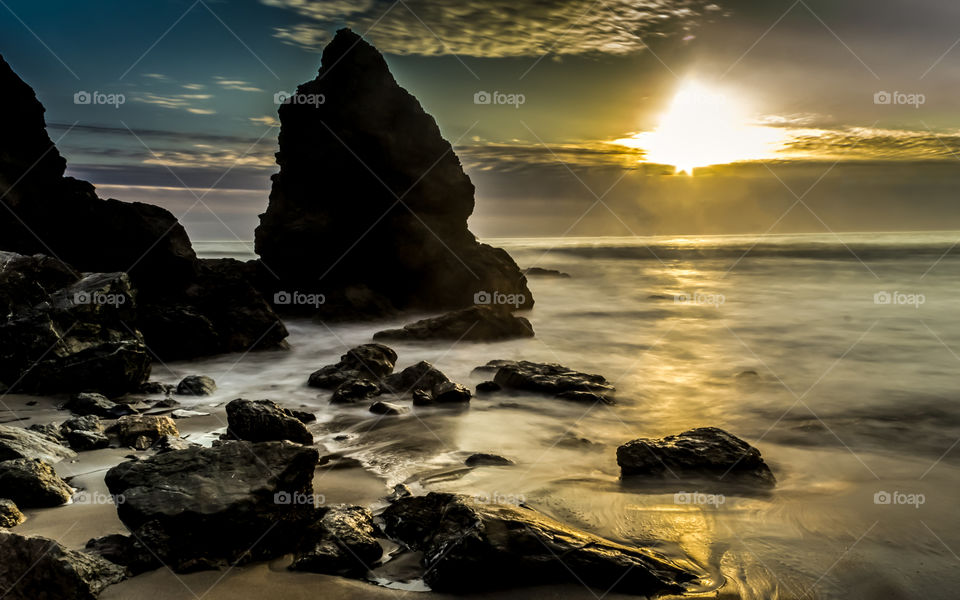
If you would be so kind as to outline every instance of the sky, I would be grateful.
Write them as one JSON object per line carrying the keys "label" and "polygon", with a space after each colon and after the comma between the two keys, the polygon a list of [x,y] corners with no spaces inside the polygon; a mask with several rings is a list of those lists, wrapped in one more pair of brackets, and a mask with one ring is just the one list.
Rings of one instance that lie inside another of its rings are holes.
{"label": "sky", "polygon": [[180,0],[87,2],[0,0],[0,52],[46,105],[49,132],[68,161],[70,175],[94,182],[101,196],[163,205],[179,217],[195,240],[249,240],[267,202],[278,130],[276,95],[315,77],[323,47],[337,29],[348,25],[382,50],[394,75],[437,120],[477,187],[477,207],[470,226],[481,237],[765,233],[960,229],[960,110],[960,27],[960,4],[950,0],[890,1],[787,0],[710,2],[694,0],[401,0]]}

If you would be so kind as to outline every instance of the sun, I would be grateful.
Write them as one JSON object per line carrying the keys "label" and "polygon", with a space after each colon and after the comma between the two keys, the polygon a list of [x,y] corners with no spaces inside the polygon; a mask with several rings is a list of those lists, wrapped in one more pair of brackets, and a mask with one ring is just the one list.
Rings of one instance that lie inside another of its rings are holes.
{"label": "sun", "polygon": [[751,119],[747,105],[743,100],[695,81],[687,81],[679,89],[653,131],[639,133],[627,138],[615,140],[615,144],[646,150],[644,162],[673,165],[678,173],[693,174],[694,168],[741,161],[773,158],[785,137],[781,129],[757,124]]}

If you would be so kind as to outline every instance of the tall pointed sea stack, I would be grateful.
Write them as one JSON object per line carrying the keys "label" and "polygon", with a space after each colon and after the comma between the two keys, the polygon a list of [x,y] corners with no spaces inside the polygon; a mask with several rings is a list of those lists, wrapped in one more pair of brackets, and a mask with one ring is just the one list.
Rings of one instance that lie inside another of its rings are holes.
{"label": "tall pointed sea stack", "polygon": [[317,78],[298,87],[297,94],[279,109],[281,128],[277,160],[281,171],[274,176],[270,204],[256,232],[256,249],[266,267],[280,278],[273,289],[339,295],[345,288],[366,288],[387,299],[398,308],[454,308],[472,304],[477,291],[524,294],[523,308],[534,304],[523,275],[506,251],[478,243],[466,225],[474,207],[474,187],[435,121],[412,95],[398,85],[379,51],[348,29],[341,29],[325,49]]}

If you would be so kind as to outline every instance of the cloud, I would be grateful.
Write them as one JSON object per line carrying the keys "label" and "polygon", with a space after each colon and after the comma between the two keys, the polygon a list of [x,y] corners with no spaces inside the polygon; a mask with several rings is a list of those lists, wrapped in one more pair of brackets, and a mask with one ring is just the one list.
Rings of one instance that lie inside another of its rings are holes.
{"label": "cloud", "polygon": [[330,1],[324,0],[261,0],[262,4],[291,10],[309,21],[275,29],[275,37],[308,50],[318,51],[336,29],[346,24],[367,37],[384,52],[395,54],[434,55],[453,54],[482,57],[503,57],[588,54],[594,53],[624,55],[642,52],[646,47],[645,39],[680,33],[680,38],[690,38],[690,31],[697,22],[721,15],[720,7],[705,0],[539,0],[523,3],[512,0],[418,0],[396,3],[385,0]]}
{"label": "cloud", "polygon": [[251,92],[263,92],[264,90],[254,85],[253,83],[241,80],[229,79],[215,75],[214,79],[216,84],[224,88],[224,89]]}
{"label": "cloud", "polygon": [[277,117],[269,115],[259,117],[253,117],[249,118],[250,121],[256,124],[268,126],[273,127],[279,127],[280,123]]}
{"label": "cloud", "polygon": [[204,108],[200,108],[193,105],[197,100],[208,100],[214,97],[210,94],[181,94],[165,95],[150,93],[146,93],[134,96],[133,100],[144,103],[156,105],[164,108],[171,109],[185,110],[191,113],[204,115],[215,114],[215,110]]}

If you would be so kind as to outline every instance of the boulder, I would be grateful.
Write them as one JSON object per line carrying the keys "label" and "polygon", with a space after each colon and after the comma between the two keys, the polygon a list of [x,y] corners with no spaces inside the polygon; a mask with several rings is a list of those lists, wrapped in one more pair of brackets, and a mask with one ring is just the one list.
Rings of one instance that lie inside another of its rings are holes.
{"label": "boulder", "polygon": [[498,391],[502,389],[500,385],[493,381],[485,381],[476,385],[476,393],[490,393]]}
{"label": "boulder", "polygon": [[374,334],[374,339],[395,340],[445,340],[468,341],[492,341],[533,337],[534,333],[530,323],[526,318],[514,316],[507,308],[490,306],[473,306],[434,317],[428,318],[406,325],[402,328],[381,331]]}
{"label": "boulder", "polygon": [[381,401],[377,401],[372,404],[369,409],[371,413],[382,415],[394,416],[409,413],[409,408],[393,403]]}
{"label": "boulder", "polygon": [[472,593],[483,590],[565,582],[577,582],[603,590],[649,596],[666,593],[683,593],[685,585],[702,575],[692,563],[671,559],[651,549],[622,545],[565,525],[524,506],[484,503],[468,496],[445,493],[431,493],[425,496],[398,499],[381,514],[386,534],[423,555],[424,580],[435,592]]}
{"label": "boulder", "polygon": [[[139,332],[127,323],[136,323],[135,291],[125,273],[92,273],[48,294],[44,300],[34,306],[0,318],[0,380],[10,382],[12,392],[45,394],[92,391],[114,396],[137,389],[149,376],[152,359]],[[24,260],[10,259],[11,255],[3,252],[0,269],[9,269],[11,264],[23,264]]]}
{"label": "boulder", "polygon": [[104,429],[99,417],[92,415],[81,417],[74,417],[64,422],[60,428],[60,432],[71,448],[77,451],[84,451],[105,448],[109,446],[109,439],[104,433]]}
{"label": "boulder", "polygon": [[227,435],[236,439],[247,440],[255,442],[287,440],[308,445],[313,443],[313,437],[302,422],[289,411],[268,400],[253,401],[242,399],[235,399],[226,405],[228,424]]}
{"label": "boulder", "polygon": [[558,364],[537,363],[526,361],[513,362],[507,361],[490,361],[497,364],[494,382],[505,389],[517,390],[541,393],[568,400],[587,402],[602,402],[608,404],[614,404],[613,394],[616,389],[601,375],[582,373]]}
{"label": "boulder", "polygon": [[460,384],[452,382],[444,382],[434,387],[432,393],[432,397],[435,403],[439,404],[456,403],[465,403],[470,401],[472,395],[469,389]]}
{"label": "boulder", "polygon": [[216,383],[212,378],[205,376],[195,375],[191,375],[183,378],[177,386],[176,392],[178,395],[201,396],[207,396],[213,394],[216,390]]}
{"label": "boulder", "polygon": [[22,458],[0,462],[0,497],[12,499],[18,506],[25,508],[42,508],[62,505],[72,497],[73,491],[55,472],[51,466],[37,459],[27,459]]}
{"label": "boulder", "polygon": [[0,589],[5,600],[95,600],[105,588],[127,578],[123,568],[95,555],[68,549],[57,541],[37,536],[26,536],[0,531]]}
{"label": "boulder", "polygon": [[[255,233],[255,246],[263,264],[280,279],[270,283],[274,291],[324,292],[355,286],[365,288],[400,309],[448,309],[471,305],[475,293],[486,290],[523,295],[523,308],[534,304],[522,273],[507,252],[477,242],[466,223],[474,208],[474,187],[436,123],[413,96],[398,85],[381,54],[358,35],[345,28],[339,31],[325,49],[317,78],[298,87],[299,96],[316,102],[292,102],[280,105],[279,172],[274,176],[269,205]],[[380,313],[379,302],[372,307]]]}
{"label": "boulder", "polygon": [[24,522],[26,518],[12,500],[0,498],[0,528],[12,528]]}
{"label": "boulder", "polygon": [[377,531],[370,511],[364,507],[342,505],[329,508],[315,526],[311,528],[301,549],[295,555],[290,570],[358,577],[366,575],[381,558],[383,550],[375,536]]}
{"label": "boulder", "polygon": [[499,455],[487,453],[476,453],[469,456],[464,462],[465,465],[470,467],[485,466],[509,466],[515,463],[511,460]]}
{"label": "boulder", "polygon": [[76,453],[38,433],[5,425],[0,425],[0,461],[4,461],[19,458],[39,459],[49,463],[55,463],[63,459],[77,457]]}
{"label": "boulder", "polygon": [[362,345],[351,349],[345,354],[341,356],[338,363],[325,366],[311,374],[307,384],[313,387],[328,389],[334,389],[348,380],[363,378],[378,381],[392,373],[397,359],[397,353],[385,345],[374,343]]}
{"label": "boulder", "polygon": [[176,385],[163,383],[154,381],[147,381],[137,391],[138,393],[151,395],[156,394],[163,394],[168,396],[174,393],[176,389]]}
{"label": "boulder", "polygon": [[674,478],[700,478],[716,481],[724,479],[732,483],[748,483],[763,487],[775,487],[776,480],[772,472],[763,460],[759,451],[743,440],[721,429],[713,427],[705,427],[662,438],[639,438],[617,447],[617,461],[623,476],[647,476],[679,481]]}
{"label": "boulder", "polygon": [[162,565],[155,555],[148,548],[131,536],[119,534],[111,534],[89,540],[85,546],[85,551],[89,553],[100,557],[110,562],[125,567],[133,576],[162,567]]}
{"label": "boulder", "polygon": [[113,402],[101,394],[86,392],[82,392],[72,396],[70,400],[64,405],[64,408],[79,416],[94,415],[104,418],[117,418],[125,415],[134,414],[136,411],[126,405]]}
{"label": "boulder", "polygon": [[166,564],[177,570],[196,568],[197,560],[214,565],[219,561],[264,560],[295,550],[308,527],[319,517],[313,504],[312,481],[319,456],[316,449],[287,442],[266,442],[230,441],[211,448],[198,447],[158,454],[143,460],[122,463],[106,472],[105,482],[113,495],[123,494],[125,501],[117,507],[120,520]]}
{"label": "boulder", "polygon": [[331,398],[331,403],[336,404],[353,403],[371,398],[380,394],[381,390],[380,386],[376,383],[367,379],[354,379],[343,382],[335,389]]}
{"label": "boulder", "polygon": [[425,390],[430,390],[439,385],[449,381],[448,377],[427,361],[421,361],[383,379],[381,386],[384,392],[389,392],[397,394],[406,394],[418,389]]}
{"label": "boulder", "polygon": [[167,416],[137,415],[123,416],[107,429],[106,433],[117,438],[120,444],[126,446],[135,446],[139,438],[145,438],[147,448],[160,438],[167,435],[179,436],[179,432],[174,420]]}

